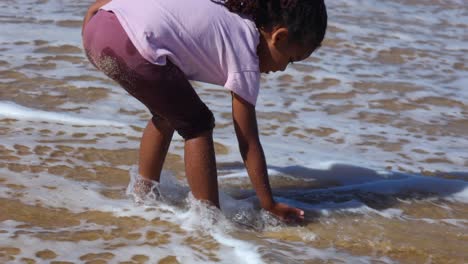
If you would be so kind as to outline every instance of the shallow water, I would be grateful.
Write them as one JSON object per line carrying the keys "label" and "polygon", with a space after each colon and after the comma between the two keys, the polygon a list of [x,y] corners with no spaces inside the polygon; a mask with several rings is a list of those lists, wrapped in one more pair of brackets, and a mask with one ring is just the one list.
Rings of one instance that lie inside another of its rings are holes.
{"label": "shallow water", "polygon": [[240,159],[230,117],[230,94],[221,87],[194,83],[201,96],[213,111],[217,121],[215,135],[222,208],[222,213],[198,203],[190,198],[183,169],[182,140],[177,135],[173,141],[159,188],[160,196],[138,205],[125,193],[130,181],[136,179],[137,150],[142,129],[150,116],[146,110],[114,83],[95,70],[83,55],[80,36],[81,16],[90,1],[74,2],[55,0],[7,0],[0,3],[0,161],[0,263],[468,263],[468,257],[468,99],[468,61],[468,12],[465,1],[328,1],[330,27],[323,47],[304,62],[296,63],[285,72],[262,77],[262,88],[257,109],[261,134],[276,199],[301,207],[306,211],[306,221],[298,226],[286,226],[260,210]]}

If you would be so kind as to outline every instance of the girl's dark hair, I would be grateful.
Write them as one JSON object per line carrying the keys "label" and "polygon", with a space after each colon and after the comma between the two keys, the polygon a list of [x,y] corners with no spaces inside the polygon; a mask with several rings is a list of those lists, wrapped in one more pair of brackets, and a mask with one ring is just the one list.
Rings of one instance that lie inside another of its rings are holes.
{"label": "girl's dark hair", "polygon": [[327,26],[327,12],[324,0],[217,0],[214,2],[222,3],[229,11],[244,15],[251,16],[255,22],[258,28],[270,29],[275,26],[279,25],[287,27],[290,35],[290,40],[300,44],[311,45],[315,48],[319,47],[324,38]]}

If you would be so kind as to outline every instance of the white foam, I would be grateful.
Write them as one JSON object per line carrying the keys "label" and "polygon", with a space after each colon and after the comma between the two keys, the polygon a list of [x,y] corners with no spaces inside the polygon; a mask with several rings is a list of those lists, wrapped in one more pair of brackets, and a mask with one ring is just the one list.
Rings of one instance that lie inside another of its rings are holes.
{"label": "white foam", "polygon": [[460,186],[465,186],[464,189],[459,192],[453,194],[448,197],[448,199],[450,199],[454,201],[465,203],[468,203],[468,183],[464,182],[466,184]]}
{"label": "white foam", "polygon": [[8,118],[23,120],[36,121],[45,121],[58,123],[63,124],[67,124],[89,126],[104,126],[123,127],[127,127],[127,125],[122,123],[116,122],[114,121],[80,117],[69,114],[53,112],[46,111],[30,108],[25,107],[12,102],[4,101],[0,101],[0,116]]}
{"label": "white foam", "polygon": [[304,247],[299,243],[283,241],[279,241],[275,243],[286,250],[268,252],[268,249],[265,249],[276,261],[272,263],[303,263],[308,262],[311,260],[320,259],[327,263],[329,262],[334,263],[357,263],[361,264],[382,263],[398,263],[386,257],[354,256],[345,252],[341,252],[334,248],[319,249],[311,247]]}

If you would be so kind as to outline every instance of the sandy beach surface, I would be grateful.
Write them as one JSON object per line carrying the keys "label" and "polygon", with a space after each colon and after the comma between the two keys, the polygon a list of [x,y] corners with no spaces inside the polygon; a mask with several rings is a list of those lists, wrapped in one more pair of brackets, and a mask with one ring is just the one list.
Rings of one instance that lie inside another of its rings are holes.
{"label": "sandy beach surface", "polygon": [[3,0],[0,6],[0,263],[341,263],[468,263],[468,11],[466,0],[393,1],[345,0],[328,1],[329,26],[324,46],[306,60],[292,65],[285,72],[262,76],[262,86],[257,106],[258,120],[275,199],[304,209],[307,215],[303,224],[290,226],[281,223],[260,209],[239,154],[232,124],[229,92],[222,87],[199,83],[192,83],[216,116],[215,137],[222,211],[208,208],[191,198],[183,167],[183,141],[178,135],[174,137],[158,189],[159,197],[136,204],[127,189],[136,179],[139,141],[143,128],[150,116],[146,109],[116,84],[94,69],[85,57],[81,44],[81,18],[91,1],[33,0]]}

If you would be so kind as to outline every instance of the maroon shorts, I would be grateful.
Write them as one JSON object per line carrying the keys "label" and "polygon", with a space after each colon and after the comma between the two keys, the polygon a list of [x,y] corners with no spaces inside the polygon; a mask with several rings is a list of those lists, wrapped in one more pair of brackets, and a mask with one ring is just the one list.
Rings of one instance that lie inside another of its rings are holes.
{"label": "maroon shorts", "polygon": [[114,14],[110,12],[101,10],[88,22],[84,31],[83,42],[87,56],[93,65],[118,83],[129,93],[145,105],[153,115],[153,123],[160,118],[167,120],[176,131],[185,139],[190,139],[205,131],[214,129],[214,118],[212,113],[200,99],[182,71],[168,60],[165,66],[152,64],[142,57],[130,40]]}

